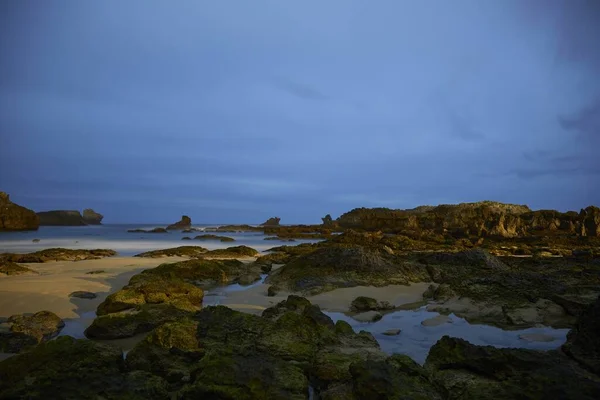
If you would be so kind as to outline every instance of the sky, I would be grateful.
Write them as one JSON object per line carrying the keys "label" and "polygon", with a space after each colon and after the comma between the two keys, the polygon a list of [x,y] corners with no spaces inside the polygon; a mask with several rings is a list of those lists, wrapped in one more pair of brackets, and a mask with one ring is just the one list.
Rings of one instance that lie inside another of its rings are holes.
{"label": "sky", "polygon": [[250,1],[36,1],[0,1],[0,190],[10,193],[12,201],[36,210],[93,208],[105,215],[105,222],[170,222],[187,213],[195,223],[259,223],[271,216],[280,216],[283,223],[316,223],[329,212],[334,218],[355,207],[411,208],[416,206],[491,200],[528,205],[534,209],[578,210],[600,200],[600,0],[410,1],[406,0]]}

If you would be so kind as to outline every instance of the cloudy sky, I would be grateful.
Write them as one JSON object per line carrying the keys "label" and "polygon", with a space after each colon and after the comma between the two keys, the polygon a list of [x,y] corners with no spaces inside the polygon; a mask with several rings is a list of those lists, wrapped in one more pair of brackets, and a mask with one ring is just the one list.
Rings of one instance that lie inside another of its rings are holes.
{"label": "cloudy sky", "polygon": [[196,223],[258,222],[277,214],[284,223],[318,222],[324,214],[338,215],[357,206],[401,208],[488,199],[529,205],[533,208],[577,209],[600,202],[600,2],[594,0],[534,1],[397,1],[127,1],[77,2],[77,1],[0,2],[0,190],[9,192],[13,201],[37,210],[94,208],[106,215],[105,222],[169,222],[186,212]]}

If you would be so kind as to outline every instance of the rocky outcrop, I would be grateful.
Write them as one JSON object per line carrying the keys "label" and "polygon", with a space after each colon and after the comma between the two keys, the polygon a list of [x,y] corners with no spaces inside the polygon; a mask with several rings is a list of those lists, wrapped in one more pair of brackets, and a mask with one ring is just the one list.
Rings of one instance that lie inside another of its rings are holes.
{"label": "rocky outcrop", "polygon": [[181,218],[181,220],[166,227],[167,230],[181,230],[190,229],[192,224],[191,218],[189,216],[183,215]]}
{"label": "rocky outcrop", "polygon": [[168,231],[164,228],[157,227],[150,230],[138,229],[131,229],[126,232],[130,233],[168,233]]}
{"label": "rocky outcrop", "polygon": [[564,351],[583,366],[600,376],[600,296],[595,303],[588,307],[581,315],[573,330],[569,331],[567,343],[562,347]]}
{"label": "rocky outcrop", "polygon": [[173,257],[180,257],[199,258],[200,256],[208,251],[207,249],[199,246],[181,246],[176,248],[164,249],[157,250],[141,253],[134,256],[137,257],[150,258]]}
{"label": "rocky outcrop", "polygon": [[600,236],[600,208],[598,207],[590,206],[580,212],[579,217],[582,222],[581,225],[581,236]]}
{"label": "rocky outcrop", "polygon": [[127,370],[122,350],[116,346],[85,340],[77,340],[68,336],[63,336],[43,344],[28,352],[10,358],[0,363],[0,398],[15,399],[103,399],[159,400],[168,399],[167,382],[158,376],[138,370]]}
{"label": "rocky outcrop", "polygon": [[387,301],[378,301],[373,298],[363,296],[359,296],[353,300],[350,307],[351,311],[355,312],[376,311],[390,310],[395,307]]}
{"label": "rocky outcrop", "polygon": [[280,220],[282,220],[278,217],[272,217],[268,219],[268,220],[261,224],[261,226],[279,226],[280,224]]}
{"label": "rocky outcrop", "polygon": [[369,230],[381,230],[386,232],[403,234],[413,238],[425,235],[441,234],[456,238],[483,237],[497,237],[508,238],[529,236],[560,235],[598,236],[600,221],[600,213],[598,207],[588,207],[579,214],[572,212],[564,213],[552,210],[531,211],[527,206],[486,201],[474,203],[463,203],[455,205],[442,205],[435,207],[421,207],[409,210],[395,210],[383,208],[368,209],[364,208],[355,209],[339,217],[336,222],[340,227]]}
{"label": "rocky outcrop", "polygon": [[40,224],[39,217],[31,210],[11,202],[8,194],[0,191],[0,231],[36,230],[37,230]]}
{"label": "rocky outcrop", "polygon": [[103,218],[103,215],[96,212],[92,209],[84,209],[83,214],[82,216],[85,223],[89,225],[100,225]]}
{"label": "rocky outcrop", "polygon": [[0,321],[0,352],[11,353],[18,353],[50,339],[56,336],[65,325],[63,321],[55,314],[49,311],[41,311],[31,315],[13,315],[4,321]]}
{"label": "rocky outcrop", "polygon": [[0,258],[0,276],[10,276],[28,274],[37,274],[37,272],[26,267],[20,265],[14,262],[3,259]]}
{"label": "rocky outcrop", "polygon": [[221,249],[217,249],[209,251],[203,254],[202,257],[208,259],[235,259],[252,257],[256,257],[260,255],[258,251],[254,249],[244,245],[236,246]]}
{"label": "rocky outcrop", "polygon": [[52,261],[75,261],[97,259],[114,256],[117,254],[115,250],[105,249],[79,250],[60,248],[51,248],[31,253],[25,254],[3,253],[0,254],[0,261],[9,261],[19,263],[40,263]]}
{"label": "rocky outcrop", "polygon": [[211,234],[204,234],[202,235],[198,235],[193,238],[195,240],[217,240],[223,242],[234,242],[235,240],[236,239],[230,237]]}
{"label": "rocky outcrop", "polygon": [[98,316],[86,331],[86,336],[91,338],[108,339],[127,337],[143,332],[147,332],[164,323],[177,320],[183,317],[190,317],[200,310],[204,295],[203,288],[225,285],[246,280],[250,282],[260,279],[260,269],[256,266],[250,265],[234,260],[193,260],[160,265],[132,277],[124,288],[110,295],[98,307],[97,312]]}
{"label": "rocky outcrop", "polygon": [[490,346],[475,346],[464,340],[445,336],[430,349],[425,366],[431,374],[432,379],[447,395],[443,398],[456,399],[595,399],[600,397],[600,380],[558,352],[543,352],[520,349],[501,349]]}
{"label": "rocky outcrop", "polygon": [[87,224],[84,220],[80,212],[76,210],[54,210],[52,211],[38,212],[37,214],[40,220],[40,226],[86,226]]}

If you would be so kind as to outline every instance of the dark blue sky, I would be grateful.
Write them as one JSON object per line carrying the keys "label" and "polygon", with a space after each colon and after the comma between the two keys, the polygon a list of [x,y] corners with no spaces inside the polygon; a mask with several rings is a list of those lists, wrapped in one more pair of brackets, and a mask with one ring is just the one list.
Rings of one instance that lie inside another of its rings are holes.
{"label": "dark blue sky", "polygon": [[14,201],[37,210],[92,207],[106,215],[105,222],[168,222],[188,213],[196,223],[258,222],[277,214],[284,223],[318,222],[325,213],[337,215],[357,206],[402,208],[488,199],[525,204],[535,208],[577,209],[600,201],[600,1],[376,1],[110,1],[39,1],[5,1],[0,4],[0,189],[9,192]]}

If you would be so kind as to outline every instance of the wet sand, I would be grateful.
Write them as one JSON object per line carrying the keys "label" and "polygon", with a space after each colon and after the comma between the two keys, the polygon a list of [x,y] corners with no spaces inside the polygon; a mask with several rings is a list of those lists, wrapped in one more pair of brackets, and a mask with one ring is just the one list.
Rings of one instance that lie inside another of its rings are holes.
{"label": "wet sand", "polygon": [[[112,257],[97,260],[65,261],[21,264],[39,273],[39,275],[23,275],[4,277],[0,278],[0,317],[8,317],[15,314],[32,313],[43,310],[52,311],[62,318],[77,318],[81,315],[88,312],[94,312],[99,304],[111,293],[125,286],[131,277],[144,269],[156,267],[162,263],[179,261],[187,259],[179,257],[159,258]],[[89,291],[97,294],[96,299],[88,299],[70,298],[69,294],[75,291]],[[104,269],[104,273],[90,275],[85,272]]]}
{"label": "wet sand", "polygon": [[[349,288],[342,288],[312,296],[307,297],[312,303],[320,306],[322,310],[333,312],[348,312],[352,301],[359,296],[365,296],[374,298],[379,301],[386,301],[398,307],[421,301],[423,293],[431,283],[416,283],[409,286],[399,285],[391,285],[383,287],[361,286]],[[247,290],[228,293],[226,297],[219,304],[244,312],[259,314],[265,309],[286,299],[291,292],[280,292],[277,296],[267,297],[267,290],[270,284],[261,284]]]}

